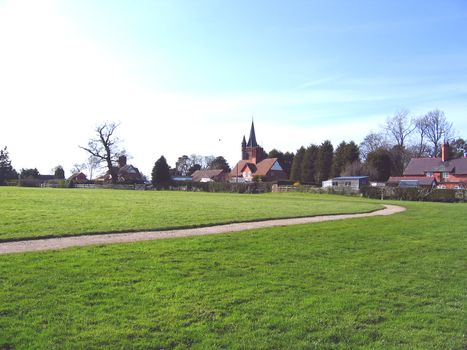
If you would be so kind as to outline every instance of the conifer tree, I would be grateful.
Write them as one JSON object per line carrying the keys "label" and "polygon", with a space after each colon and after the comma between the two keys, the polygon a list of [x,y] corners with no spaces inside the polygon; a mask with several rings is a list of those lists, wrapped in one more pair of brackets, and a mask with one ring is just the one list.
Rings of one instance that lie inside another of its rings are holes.
{"label": "conifer tree", "polygon": [[303,146],[299,149],[298,149],[292,163],[290,176],[290,180],[295,181],[300,181],[301,179],[302,164],[305,154],[306,150]]}
{"label": "conifer tree", "polygon": [[319,146],[315,168],[315,182],[317,185],[321,185],[322,181],[330,179],[331,174],[333,159],[334,151],[332,143],[328,139]]}
{"label": "conifer tree", "polygon": [[306,149],[303,161],[301,165],[301,183],[315,183],[315,179],[316,165],[318,155],[319,147],[313,144]]}
{"label": "conifer tree", "polygon": [[151,181],[154,187],[160,188],[162,186],[167,185],[170,181],[170,168],[168,165],[164,156],[161,156],[155,163],[155,164],[152,170],[152,177]]}
{"label": "conifer tree", "polygon": [[16,179],[18,176],[17,172],[12,168],[11,162],[9,158],[9,154],[7,150],[7,149],[6,145],[2,151],[0,148],[0,185],[4,184],[6,180],[9,180]]}

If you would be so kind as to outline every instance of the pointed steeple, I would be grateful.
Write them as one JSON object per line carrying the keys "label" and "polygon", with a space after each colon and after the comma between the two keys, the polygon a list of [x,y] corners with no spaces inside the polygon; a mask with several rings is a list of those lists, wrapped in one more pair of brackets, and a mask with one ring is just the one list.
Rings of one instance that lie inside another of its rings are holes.
{"label": "pointed steeple", "polygon": [[247,146],[250,147],[258,147],[258,145],[256,139],[254,125],[254,121],[252,120],[251,128],[250,133],[249,140]]}
{"label": "pointed steeple", "polygon": [[246,142],[245,136],[243,136],[242,144],[242,148],[246,147],[247,143]]}

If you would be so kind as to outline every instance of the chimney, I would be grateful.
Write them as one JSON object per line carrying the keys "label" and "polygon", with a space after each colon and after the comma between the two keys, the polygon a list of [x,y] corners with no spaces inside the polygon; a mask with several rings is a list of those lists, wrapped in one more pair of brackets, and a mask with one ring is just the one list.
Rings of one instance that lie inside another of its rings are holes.
{"label": "chimney", "polygon": [[121,168],[125,166],[127,162],[127,157],[124,155],[123,155],[118,158],[118,164],[119,168]]}
{"label": "chimney", "polygon": [[448,160],[449,148],[449,144],[444,142],[441,148],[441,152],[442,160],[443,162]]}

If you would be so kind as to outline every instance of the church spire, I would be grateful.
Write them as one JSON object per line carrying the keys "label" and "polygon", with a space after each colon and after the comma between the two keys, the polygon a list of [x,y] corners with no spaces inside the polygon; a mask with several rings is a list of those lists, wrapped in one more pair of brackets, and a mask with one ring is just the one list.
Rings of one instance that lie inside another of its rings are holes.
{"label": "church spire", "polygon": [[258,147],[258,145],[256,139],[254,125],[253,119],[252,121],[250,133],[249,140],[247,146],[250,147]]}
{"label": "church spire", "polygon": [[242,144],[242,148],[246,147],[247,143],[246,142],[245,136],[243,136]]}

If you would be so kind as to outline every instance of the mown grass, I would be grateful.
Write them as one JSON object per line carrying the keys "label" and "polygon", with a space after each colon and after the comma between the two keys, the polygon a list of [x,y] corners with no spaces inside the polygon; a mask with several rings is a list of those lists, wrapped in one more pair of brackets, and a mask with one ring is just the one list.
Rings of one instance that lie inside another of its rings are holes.
{"label": "mown grass", "polygon": [[260,195],[178,192],[104,190],[66,189],[41,189],[0,187],[0,241],[57,236],[66,236],[90,233],[138,231],[201,226],[214,224],[277,218],[308,216],[335,213],[348,213],[370,211],[381,208],[381,205],[355,198],[339,198],[335,196],[298,194],[264,194]]}
{"label": "mown grass", "polygon": [[0,257],[0,348],[31,349],[98,349],[105,348],[136,349],[216,349],[221,348],[244,349],[466,349],[466,310],[467,204],[402,203],[409,210],[397,215],[249,231],[232,234],[70,249],[62,251],[6,255]]}

